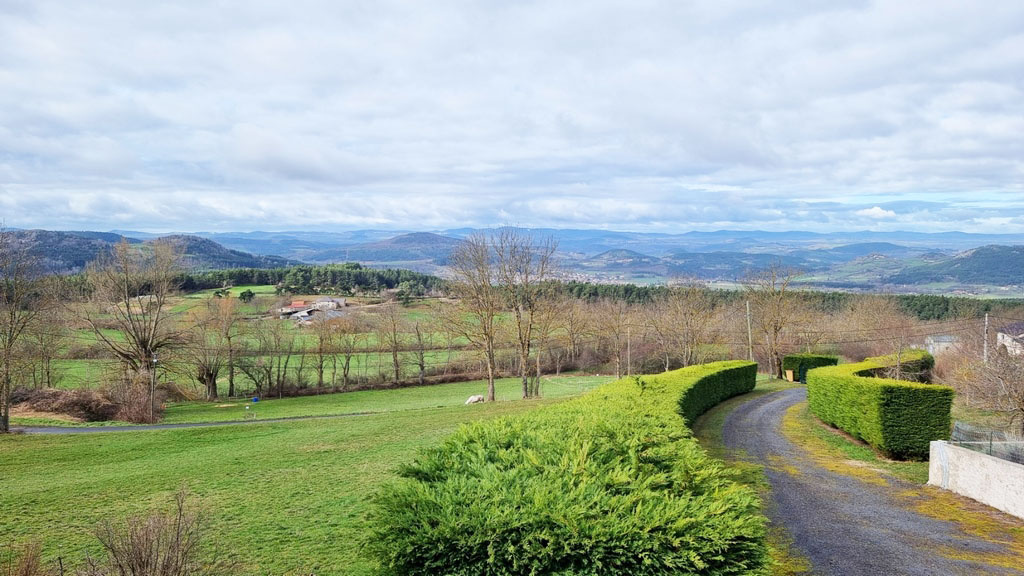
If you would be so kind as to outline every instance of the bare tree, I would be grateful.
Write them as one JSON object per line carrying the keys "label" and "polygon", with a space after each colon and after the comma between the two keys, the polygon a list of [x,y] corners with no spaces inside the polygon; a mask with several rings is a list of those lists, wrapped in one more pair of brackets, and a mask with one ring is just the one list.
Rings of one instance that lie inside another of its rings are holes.
{"label": "bare tree", "polygon": [[221,319],[220,299],[210,299],[203,305],[190,309],[187,314],[187,322],[193,327],[187,334],[187,339],[179,348],[177,355],[185,373],[205,390],[207,400],[218,399],[218,377],[226,363],[229,352],[229,347],[225,333],[220,323]]}
{"label": "bare tree", "polygon": [[[176,293],[179,285],[180,249],[172,242],[156,241],[146,251],[130,245],[123,239],[109,254],[101,257],[86,269],[86,281],[91,290],[90,305],[84,307],[84,319],[99,340],[109,349],[128,371],[136,375],[147,374],[155,369],[156,353],[181,342],[183,337],[182,327],[170,310],[170,300]],[[122,337],[113,336],[108,329],[114,327]]]}
{"label": "bare tree", "polygon": [[333,358],[336,352],[338,335],[338,324],[337,319],[328,318],[325,313],[313,318],[311,325],[315,339],[315,344],[314,367],[317,374],[317,387],[318,391],[325,385],[325,368],[328,361]]}
{"label": "bare tree", "polygon": [[592,329],[594,316],[591,310],[592,306],[585,301],[569,296],[561,296],[557,305],[562,321],[562,330],[568,350],[570,359],[575,362],[579,359],[583,340]]}
{"label": "bare tree", "polygon": [[[363,321],[357,316],[350,315],[335,321],[337,333],[337,355],[331,357],[336,360],[339,355],[342,360],[342,387],[347,387],[350,382],[350,372],[352,360],[356,353],[361,350],[364,345],[367,336]],[[335,365],[331,383],[336,382],[337,374],[337,366]]]}
{"label": "bare tree", "polygon": [[533,396],[539,397],[542,374],[542,354],[546,351],[555,364],[556,374],[560,373],[561,365],[566,348],[558,340],[557,335],[560,329],[563,299],[553,294],[548,293],[540,296],[537,300],[534,315],[534,336],[536,343],[535,370],[531,384]]}
{"label": "bare tree", "polygon": [[36,260],[28,251],[26,246],[18,246],[10,233],[0,231],[0,372],[0,433],[8,433],[10,428],[10,400],[17,350],[28,329],[36,318],[40,307],[42,284],[42,276]]}
{"label": "bare tree", "polygon": [[419,385],[424,385],[427,366],[427,355],[434,345],[435,335],[429,322],[425,322],[417,320],[411,322],[411,335],[416,368],[418,368],[418,381]]}
{"label": "bare tree", "polygon": [[64,373],[55,362],[59,356],[61,350],[71,337],[64,310],[51,299],[57,296],[50,290],[44,290],[49,294],[43,298],[43,304],[31,325],[24,339],[25,359],[28,366],[32,387],[37,389],[57,387],[63,377]]}
{"label": "bare tree", "polygon": [[605,342],[611,352],[617,378],[621,378],[623,373],[623,354],[627,352],[628,340],[631,336],[634,310],[632,306],[620,299],[605,299],[598,302],[592,310],[592,324],[596,329],[598,337]]}
{"label": "bare tree", "polygon": [[234,340],[239,330],[239,322],[238,299],[234,299],[229,297],[215,299],[216,303],[216,326],[227,352],[226,366],[228,370],[228,397],[233,397],[235,393],[236,347]]}
{"label": "bare tree", "polygon": [[389,354],[392,362],[393,375],[392,382],[396,384],[401,380],[401,358],[400,353],[405,342],[404,321],[402,311],[398,303],[392,299],[380,305],[376,323],[378,343],[380,350]]}
{"label": "bare tree", "polygon": [[249,323],[246,329],[250,343],[247,350],[237,361],[238,369],[252,382],[258,395],[273,394],[275,387],[279,398],[283,396],[283,391],[287,382],[289,365],[295,346],[295,336],[290,326],[285,322],[273,319],[263,319]]}
{"label": "bare tree", "polygon": [[537,391],[532,388],[529,381],[530,365],[529,359],[534,332],[534,325],[541,285],[551,272],[556,243],[549,237],[536,244],[532,236],[510,227],[504,227],[492,238],[497,264],[497,275],[507,306],[511,308],[515,331],[513,335],[518,356],[523,398],[535,397]]}
{"label": "bare tree", "polygon": [[793,324],[800,307],[792,292],[791,283],[798,276],[797,271],[785,268],[780,263],[775,263],[765,269],[749,276],[745,283],[746,292],[753,309],[754,326],[765,343],[765,352],[768,358],[770,372],[778,378],[782,378],[782,358],[785,341],[785,331]]}
{"label": "bare tree", "polygon": [[992,411],[1002,416],[1010,430],[1024,438],[1024,356],[1012,356],[1003,349],[999,349],[989,357],[988,363],[983,362],[978,356],[964,356],[956,369],[944,375],[943,382],[952,386],[960,393],[964,393],[970,397],[972,406]]}
{"label": "bare tree", "polygon": [[451,292],[458,302],[456,307],[442,309],[443,318],[450,331],[468,340],[480,353],[485,364],[487,373],[487,401],[495,401],[496,353],[496,341],[499,324],[499,316],[503,308],[504,296],[496,281],[490,244],[484,235],[476,233],[464,240],[453,252],[451,258],[451,267],[454,278],[450,285]]}

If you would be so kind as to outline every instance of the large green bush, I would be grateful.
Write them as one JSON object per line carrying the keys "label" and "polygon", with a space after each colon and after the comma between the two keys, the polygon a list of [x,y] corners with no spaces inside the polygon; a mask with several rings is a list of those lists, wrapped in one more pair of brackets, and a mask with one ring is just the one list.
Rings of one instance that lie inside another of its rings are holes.
{"label": "large green bush", "polygon": [[756,366],[747,362],[722,362],[636,379],[621,379],[579,398],[517,417],[466,425],[439,447],[424,452],[414,463],[400,468],[402,479],[379,492],[371,517],[367,547],[380,561],[383,574],[408,575],[575,575],[762,574],[766,563],[765,524],[754,492],[732,481],[721,463],[707,456],[694,440],[679,413],[691,418],[717,400],[753,388]]}
{"label": "large green bush", "polygon": [[796,381],[806,384],[806,377],[809,370],[820,367],[838,365],[839,361],[839,357],[828,355],[802,354],[790,354],[783,357],[782,367],[784,371],[788,370],[792,370]]}
{"label": "large green bush", "polygon": [[[953,390],[948,387],[879,377],[898,363],[895,355],[867,359],[863,362],[816,369],[808,374],[807,381],[809,406],[812,412],[823,421],[841,429],[895,458],[924,458],[928,456],[930,440],[949,439]],[[933,357],[921,350],[911,350],[903,353],[898,361],[913,371],[926,372],[934,363]]]}

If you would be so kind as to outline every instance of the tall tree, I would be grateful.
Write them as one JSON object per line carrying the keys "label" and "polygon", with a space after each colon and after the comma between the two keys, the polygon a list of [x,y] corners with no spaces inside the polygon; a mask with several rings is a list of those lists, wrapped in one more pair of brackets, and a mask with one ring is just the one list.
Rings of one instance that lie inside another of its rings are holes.
{"label": "tall tree", "polygon": [[318,394],[325,382],[325,371],[327,363],[332,360],[337,351],[337,343],[339,332],[339,319],[328,318],[326,314],[320,314],[312,320],[311,325],[315,339],[314,367],[317,374],[317,384]]}
{"label": "tall tree", "polygon": [[[149,374],[155,367],[157,353],[181,342],[183,338],[183,326],[171,312],[170,299],[177,293],[180,274],[180,248],[169,241],[156,241],[145,250],[128,244],[126,240],[122,240],[109,254],[102,256],[86,269],[86,279],[90,291],[90,305],[84,307],[84,319],[96,336],[133,375]],[[109,328],[115,328],[119,336],[112,334]]]}
{"label": "tall tree", "polygon": [[398,303],[392,299],[380,305],[377,317],[377,331],[378,345],[382,352],[386,352],[391,356],[393,375],[392,382],[396,384],[401,380],[401,358],[400,353],[405,342],[404,324],[402,311]]}
{"label": "tall tree", "polygon": [[670,290],[666,298],[667,315],[675,327],[672,339],[683,366],[701,363],[706,359],[706,344],[712,343],[715,322],[716,308],[712,296],[704,285],[695,281],[689,281]]}
{"label": "tall tree", "polygon": [[227,357],[226,364],[228,371],[228,397],[233,397],[235,392],[236,356],[237,351],[235,339],[239,330],[239,300],[233,299],[229,297],[216,300],[216,327],[226,346]]}
{"label": "tall tree", "polygon": [[767,268],[752,274],[746,279],[745,290],[753,310],[753,323],[760,337],[764,339],[764,346],[769,365],[769,371],[778,378],[782,379],[782,358],[785,341],[785,332],[794,322],[801,306],[792,293],[791,284],[797,275],[797,271],[783,267],[780,263],[774,263]]}
{"label": "tall tree", "polygon": [[538,392],[529,383],[530,366],[530,354],[534,336],[534,327],[541,289],[541,283],[550,275],[557,243],[550,237],[536,242],[531,235],[510,227],[504,227],[492,237],[496,259],[497,277],[507,305],[511,310],[515,328],[514,337],[518,355],[523,398],[535,397]]}
{"label": "tall tree", "polygon": [[0,433],[7,433],[10,429],[10,399],[15,373],[16,352],[29,327],[37,316],[40,306],[43,278],[36,259],[30,254],[26,246],[17,244],[10,233],[0,231]]}
{"label": "tall tree", "polygon": [[630,344],[631,332],[633,325],[634,308],[624,300],[618,299],[605,299],[600,301],[591,310],[593,315],[592,324],[595,328],[598,336],[604,342],[611,352],[617,378],[622,378],[623,354]]}
{"label": "tall tree", "polygon": [[[337,354],[331,357],[334,363],[334,370],[332,374],[332,384],[336,385],[338,371],[336,363],[339,355],[341,358],[341,366],[342,386],[347,387],[350,383],[350,370],[353,357],[364,347],[367,336],[364,318],[351,314],[335,321]],[[364,367],[366,362],[361,363]]]}
{"label": "tall tree", "polygon": [[184,372],[204,389],[207,400],[214,400],[218,398],[218,378],[227,361],[229,353],[229,345],[221,323],[222,310],[220,304],[224,299],[208,299],[203,305],[194,307],[187,312],[187,321],[191,327],[184,342],[179,346],[177,355]]}
{"label": "tall tree", "polygon": [[496,282],[496,271],[493,264],[493,252],[486,236],[476,232],[467,238],[453,251],[450,261],[453,278],[449,288],[457,303],[456,307],[442,309],[444,321],[452,332],[464,338],[479,351],[485,364],[487,373],[487,401],[495,401],[496,353],[496,342],[499,325],[499,316],[503,308],[504,294]]}

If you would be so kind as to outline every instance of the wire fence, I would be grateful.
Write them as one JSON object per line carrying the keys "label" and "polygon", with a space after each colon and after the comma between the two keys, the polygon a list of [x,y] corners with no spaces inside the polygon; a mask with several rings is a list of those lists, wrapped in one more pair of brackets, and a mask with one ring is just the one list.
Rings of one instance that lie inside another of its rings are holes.
{"label": "wire fence", "polygon": [[950,443],[975,451],[987,454],[1005,460],[1017,463],[1024,464],[1024,438],[1005,432],[983,428],[956,421],[951,436]]}

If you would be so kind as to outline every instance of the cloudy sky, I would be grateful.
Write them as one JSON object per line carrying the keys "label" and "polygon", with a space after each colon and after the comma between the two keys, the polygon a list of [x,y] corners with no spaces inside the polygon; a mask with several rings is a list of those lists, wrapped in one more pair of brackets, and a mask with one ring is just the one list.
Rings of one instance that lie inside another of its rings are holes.
{"label": "cloudy sky", "polygon": [[1024,232],[1024,1],[954,1],[578,1],[570,2],[368,1],[188,2],[0,0],[0,216],[7,227],[192,231],[385,228],[424,229],[502,224],[668,231],[721,229],[886,230]]}

